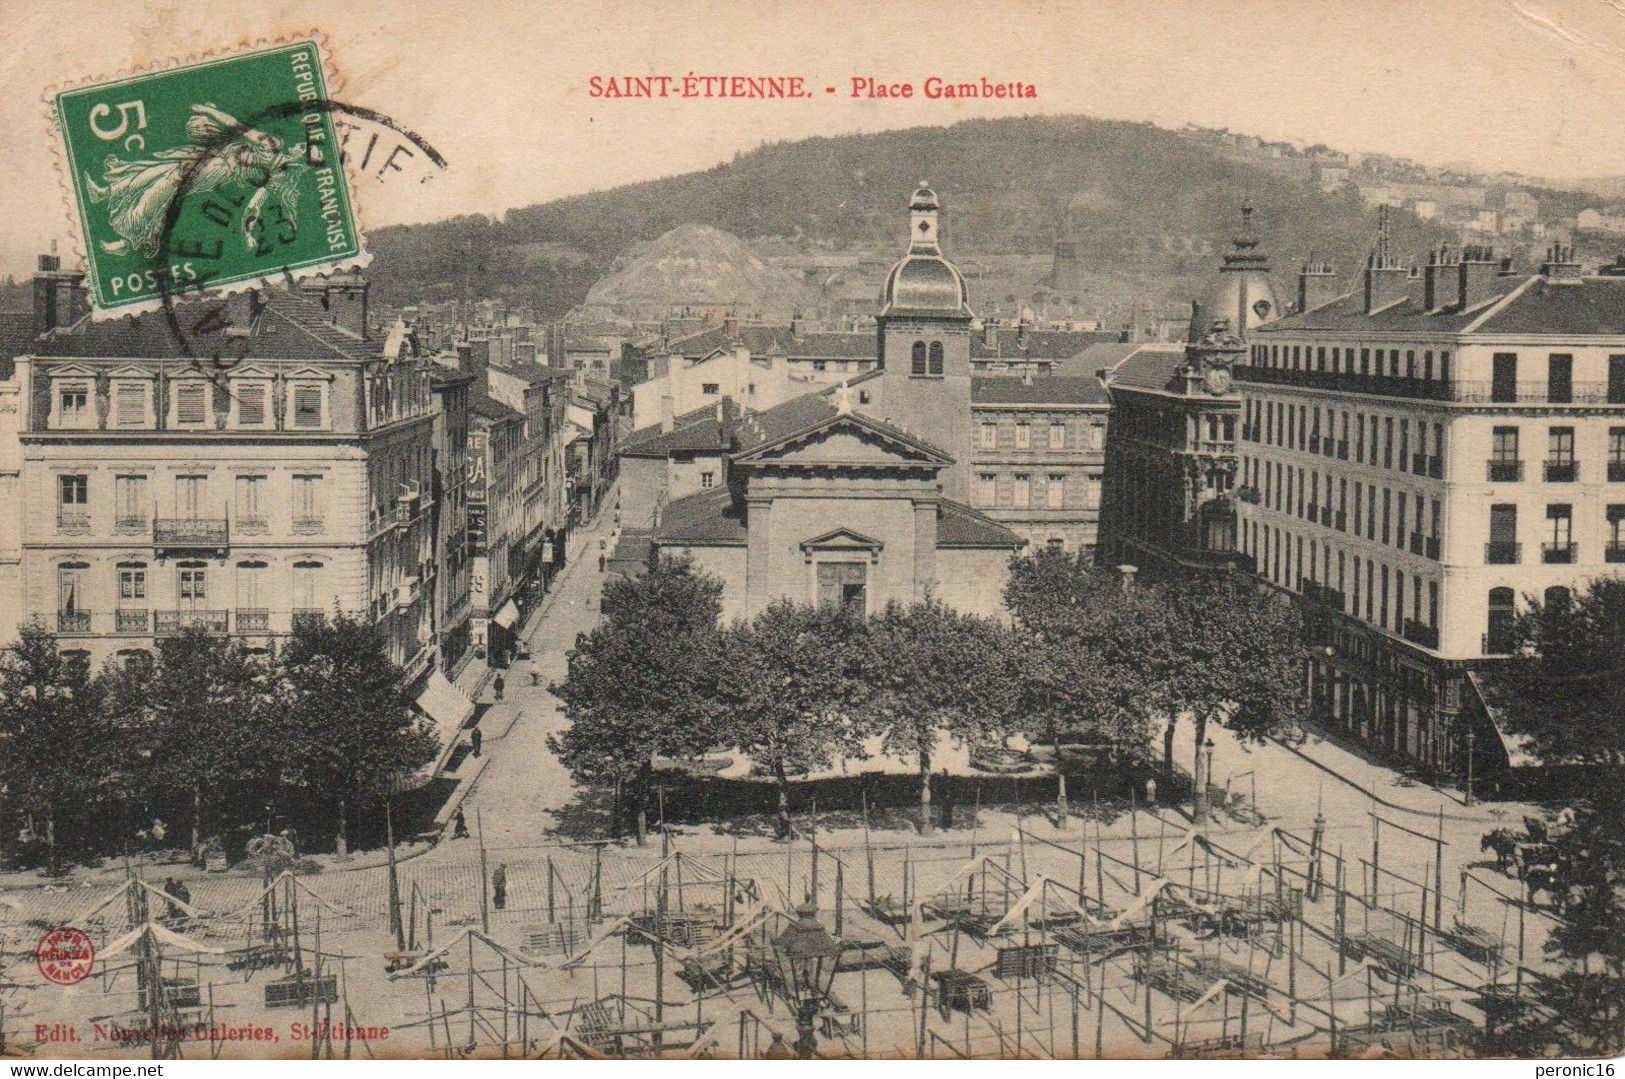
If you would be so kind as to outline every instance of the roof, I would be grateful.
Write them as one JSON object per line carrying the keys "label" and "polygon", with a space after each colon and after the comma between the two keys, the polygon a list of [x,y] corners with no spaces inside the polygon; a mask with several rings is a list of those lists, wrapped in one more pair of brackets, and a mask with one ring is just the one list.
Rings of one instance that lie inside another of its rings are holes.
{"label": "roof", "polygon": [[[252,293],[251,310],[244,304],[248,333],[246,349],[242,337],[225,335],[242,327],[228,322],[237,307],[231,304],[219,317],[208,318],[205,313],[219,308],[219,300],[187,297],[176,300],[173,316],[186,331],[186,348],[199,355],[221,354],[249,360],[367,361],[382,356],[384,337],[366,340],[327,321],[328,313],[319,302],[304,295],[277,286]],[[170,312],[161,311],[97,322],[87,315],[69,327],[59,328],[43,337],[37,350],[40,355],[130,358],[175,358],[183,352],[170,327]],[[207,327],[199,333],[192,327]]]}
{"label": "roof", "polygon": [[1625,277],[1586,277],[1577,282],[1554,283],[1543,277],[1536,277],[1528,288],[1522,290],[1475,329],[1476,334],[1558,334],[1625,335]]}
{"label": "roof", "polygon": [[10,379],[14,371],[14,360],[19,356],[27,354],[32,346],[36,336],[34,332],[35,321],[32,313],[0,313],[0,379]]}
{"label": "roof", "polygon": [[945,500],[939,504],[937,548],[981,548],[1018,549],[1028,542],[1001,524],[960,503]]}
{"label": "roof", "polygon": [[507,405],[492,398],[486,393],[475,391],[470,394],[468,408],[471,415],[499,422],[523,422],[525,418],[523,414]]}
{"label": "roof", "polygon": [[790,325],[743,324],[735,327],[731,335],[725,327],[713,327],[672,340],[665,348],[668,353],[697,359],[709,356],[718,350],[738,345],[745,348],[754,356],[781,354],[791,359],[843,359],[876,360],[878,356],[877,338],[873,332],[831,331],[807,331],[798,336]]}
{"label": "roof", "polygon": [[971,338],[971,360],[1007,359],[1018,360],[1040,358],[1063,360],[1074,356],[1096,344],[1116,342],[1119,334],[1107,331],[1072,331],[1033,329],[1022,330],[1015,327],[1000,327],[989,342],[987,333],[973,334]]}
{"label": "roof", "polygon": [[660,425],[651,425],[634,431],[618,452],[623,456],[664,457],[674,452],[727,452],[731,445],[733,430],[738,426],[741,414],[740,406],[731,398],[722,398],[723,420],[717,421],[717,405],[707,405],[675,417],[672,432],[663,432]]}
{"label": "roof", "polygon": [[1469,684],[1478,696],[1506,754],[1509,766],[1513,768],[1538,767],[1543,762],[1531,751],[1532,739],[1518,732],[1517,714],[1525,705],[1525,700],[1519,692],[1503,679],[1497,677],[1489,670],[1472,670],[1467,673]]}
{"label": "roof", "polygon": [[1068,376],[1056,375],[1035,377],[1029,380],[1016,376],[973,376],[971,382],[971,405],[1004,404],[1035,405],[1109,405],[1109,396],[1095,376]]}
{"label": "roof", "polygon": [[[660,527],[654,531],[654,539],[663,546],[744,546],[747,541],[745,507],[735,503],[730,488],[719,487],[672,501],[663,509]],[[1018,550],[1026,541],[1004,526],[957,502],[944,501],[939,504],[937,548]]]}
{"label": "roof", "polygon": [[1073,357],[1074,365],[1086,371],[1093,372],[1116,365],[1139,349],[1146,346],[1142,343],[1114,341],[1090,344]]}
{"label": "roof", "polygon": [[1168,391],[1176,388],[1172,383],[1180,370],[1187,365],[1184,348],[1152,348],[1142,346],[1120,361],[1111,371],[1108,378],[1111,387],[1157,391]]}
{"label": "roof", "polygon": [[659,526],[654,533],[655,539],[662,544],[683,544],[725,546],[744,546],[746,541],[745,507],[734,504],[731,489],[723,486],[673,500],[663,508]]}

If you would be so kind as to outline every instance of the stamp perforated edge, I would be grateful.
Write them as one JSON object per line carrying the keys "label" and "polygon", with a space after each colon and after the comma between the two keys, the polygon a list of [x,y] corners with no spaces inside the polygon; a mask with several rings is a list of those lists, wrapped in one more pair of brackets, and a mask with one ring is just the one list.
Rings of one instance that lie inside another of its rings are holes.
{"label": "stamp perforated edge", "polygon": [[[85,230],[65,156],[65,139],[59,124],[55,98],[64,92],[131,79],[307,42],[316,43],[329,102],[339,100],[345,80],[326,35],[318,29],[243,40],[224,46],[172,57],[109,73],[49,84],[43,89],[41,102],[45,136],[58,186],[59,227],[66,235],[69,255],[88,270],[90,262],[85,246]],[[373,256],[367,251],[364,212],[356,197],[361,186],[350,161],[341,161],[350,196],[349,203],[358,252],[352,256],[293,269],[280,267],[272,273],[186,293],[187,297],[219,298],[316,276],[359,271],[369,265]],[[108,310],[91,303],[88,318],[95,322],[145,315],[161,310],[174,298],[161,289],[151,297]]]}

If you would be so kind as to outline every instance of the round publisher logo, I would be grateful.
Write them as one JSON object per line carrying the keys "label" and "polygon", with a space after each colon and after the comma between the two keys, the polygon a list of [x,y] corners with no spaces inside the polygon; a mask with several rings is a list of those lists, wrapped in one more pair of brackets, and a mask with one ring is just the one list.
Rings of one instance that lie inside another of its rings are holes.
{"label": "round publisher logo", "polygon": [[88,934],[77,928],[64,926],[50,930],[40,939],[36,956],[38,968],[46,979],[59,985],[73,985],[85,979],[91,972],[95,955],[94,945]]}

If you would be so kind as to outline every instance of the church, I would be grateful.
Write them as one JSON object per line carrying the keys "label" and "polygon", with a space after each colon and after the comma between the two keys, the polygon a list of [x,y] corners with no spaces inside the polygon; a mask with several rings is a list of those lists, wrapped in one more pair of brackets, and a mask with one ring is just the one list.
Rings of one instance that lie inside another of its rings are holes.
{"label": "church", "polygon": [[719,406],[683,417],[640,449],[669,470],[676,446],[699,447],[683,461],[700,488],[691,493],[672,485],[648,538],[649,554],[685,555],[724,583],[724,619],[749,618],[780,597],[803,603],[836,604],[873,616],[893,601],[908,603],[933,595],[962,612],[990,616],[1000,613],[1009,560],[1027,541],[967,504],[971,460],[972,313],[964,274],[942,253],[941,206],[935,193],[922,184],[909,201],[909,246],[885,278],[877,321],[879,367],[846,383],[756,413]]}

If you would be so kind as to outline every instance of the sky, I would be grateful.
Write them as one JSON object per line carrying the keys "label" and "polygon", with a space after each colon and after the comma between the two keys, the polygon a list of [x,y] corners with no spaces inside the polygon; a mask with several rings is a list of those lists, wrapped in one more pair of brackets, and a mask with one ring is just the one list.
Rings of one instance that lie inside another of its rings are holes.
{"label": "sky", "polygon": [[[43,105],[49,88],[319,30],[340,85],[335,98],[381,112],[420,135],[446,159],[446,167],[356,182],[364,226],[419,222],[468,213],[500,214],[508,208],[709,167],[766,142],[1023,114],[1083,114],[1177,127],[1194,124],[1344,149],[1402,155],[1426,162],[1567,178],[1625,174],[1625,0],[941,0],[930,2],[735,0],[492,0],[452,3],[423,0],[126,0],[1,0],[0,127],[6,134],[0,172],[0,273],[28,273],[35,254],[75,234]],[[589,92],[593,76],[800,75],[814,93],[795,101],[605,99]],[[924,81],[933,74],[949,81],[1024,82],[1037,88],[1033,100],[925,100]],[[853,78],[914,85],[913,99],[853,99]]]}

